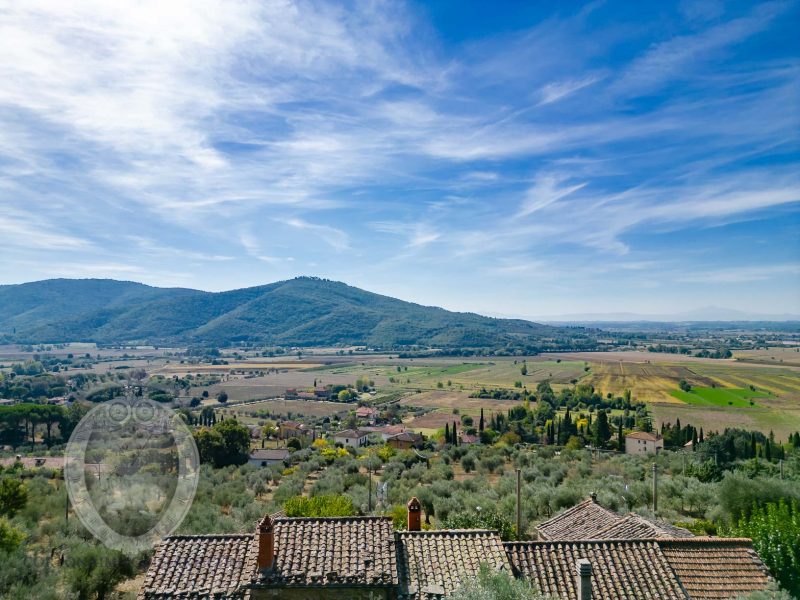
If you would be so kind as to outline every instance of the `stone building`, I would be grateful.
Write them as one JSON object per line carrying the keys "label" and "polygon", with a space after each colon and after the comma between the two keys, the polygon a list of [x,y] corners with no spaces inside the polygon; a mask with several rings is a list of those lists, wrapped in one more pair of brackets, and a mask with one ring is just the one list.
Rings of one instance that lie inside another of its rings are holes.
{"label": "stone building", "polygon": [[663,438],[660,434],[647,432],[634,431],[625,436],[625,450],[626,454],[656,454],[664,449],[664,442]]}

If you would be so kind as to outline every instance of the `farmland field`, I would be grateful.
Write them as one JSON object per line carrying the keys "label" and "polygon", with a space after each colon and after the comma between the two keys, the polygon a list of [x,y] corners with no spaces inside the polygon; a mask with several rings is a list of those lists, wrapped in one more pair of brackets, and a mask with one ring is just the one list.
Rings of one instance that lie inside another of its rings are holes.
{"label": "farmland field", "polygon": [[800,348],[792,347],[772,347],[767,349],[734,351],[734,360],[742,362],[749,363],[775,365],[800,366]]}
{"label": "farmland field", "polygon": [[289,400],[273,399],[228,407],[221,409],[226,415],[235,416],[244,420],[248,421],[247,413],[261,411],[266,411],[273,415],[286,416],[290,414],[294,416],[323,417],[346,412],[353,409],[354,405],[343,403],[321,401]]}
{"label": "farmland field", "polygon": [[671,392],[673,396],[686,403],[698,405],[730,406],[750,408],[754,399],[769,396],[769,392],[761,392],[748,389],[738,388],[726,388],[694,387],[690,391],[676,390]]}

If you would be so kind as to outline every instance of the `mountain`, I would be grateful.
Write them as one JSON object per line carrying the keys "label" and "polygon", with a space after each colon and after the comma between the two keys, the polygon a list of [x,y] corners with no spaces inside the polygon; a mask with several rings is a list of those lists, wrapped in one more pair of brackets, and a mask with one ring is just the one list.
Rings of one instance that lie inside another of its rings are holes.
{"label": "mountain", "polygon": [[592,331],[579,328],[554,327],[517,319],[497,319],[470,313],[457,313],[407,302],[369,292],[337,282],[308,276],[261,286],[216,293],[178,288],[157,288],[133,282],[89,279],[83,280],[58,279],[15,285],[0,286],[0,339],[21,343],[88,341],[104,343],[195,344],[225,345],[244,342],[298,346],[337,344],[360,344],[383,347],[418,345],[446,348],[483,347],[512,347],[532,350],[548,348],[584,348],[593,346]]}

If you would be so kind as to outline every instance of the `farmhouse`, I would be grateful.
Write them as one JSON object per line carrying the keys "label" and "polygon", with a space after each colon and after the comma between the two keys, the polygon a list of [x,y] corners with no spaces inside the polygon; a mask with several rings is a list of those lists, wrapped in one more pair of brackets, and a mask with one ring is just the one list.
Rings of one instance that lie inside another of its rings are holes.
{"label": "farmhouse", "polygon": [[172,600],[192,598],[214,598],[218,600],[262,600],[280,598],[292,600],[419,600],[440,599],[453,592],[464,580],[474,577],[482,565],[532,581],[542,592],[568,600],[591,598],[617,600],[656,598],[668,600],[722,600],[766,588],[772,579],[748,539],[687,538],[599,540],[553,540],[503,543],[495,530],[421,530],[421,505],[415,497],[408,504],[408,531],[393,531],[391,517],[288,518],[265,515],[253,533],[167,537],[157,548],[137,600]]}
{"label": "farmhouse", "polygon": [[474,435],[462,433],[460,435],[460,445],[473,445],[480,444],[480,438],[478,435]]}
{"label": "farmhouse", "polygon": [[660,434],[634,431],[626,435],[625,440],[625,452],[628,454],[655,454],[664,449],[664,442],[663,438]]}
{"label": "farmhouse", "polygon": [[292,421],[282,421],[279,425],[279,438],[285,440],[294,437],[303,437],[312,435],[312,430],[307,425]]}
{"label": "farmhouse", "polygon": [[275,449],[257,449],[251,452],[248,460],[248,464],[258,467],[264,467],[284,462],[289,457],[289,451],[285,448],[277,448]]}
{"label": "farmhouse", "polygon": [[408,449],[420,447],[424,442],[424,438],[422,434],[410,431],[405,431],[388,438],[387,444],[393,448],[398,449]]}
{"label": "farmhouse", "polygon": [[383,442],[385,442],[391,437],[400,433],[407,431],[406,427],[402,425],[386,425],[382,426],[366,426],[361,429],[371,434],[379,434]]}
{"label": "farmhouse", "polygon": [[381,412],[374,408],[368,407],[359,407],[355,412],[356,417],[361,420],[365,421],[371,424],[375,423]]}
{"label": "farmhouse", "polygon": [[335,443],[356,448],[366,446],[368,442],[368,432],[359,430],[347,429],[334,434],[334,441]]}

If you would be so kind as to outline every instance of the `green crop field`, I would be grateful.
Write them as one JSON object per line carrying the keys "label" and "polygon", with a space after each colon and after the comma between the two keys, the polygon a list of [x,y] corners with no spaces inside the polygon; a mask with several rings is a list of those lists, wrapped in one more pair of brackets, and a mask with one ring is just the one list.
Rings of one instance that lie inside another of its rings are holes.
{"label": "green crop field", "polygon": [[708,406],[726,406],[749,407],[754,405],[754,399],[759,398],[763,398],[769,396],[769,392],[739,388],[727,388],[693,387],[690,392],[679,390],[673,390],[671,393],[672,396],[688,404]]}

